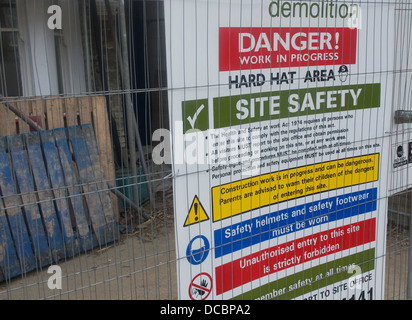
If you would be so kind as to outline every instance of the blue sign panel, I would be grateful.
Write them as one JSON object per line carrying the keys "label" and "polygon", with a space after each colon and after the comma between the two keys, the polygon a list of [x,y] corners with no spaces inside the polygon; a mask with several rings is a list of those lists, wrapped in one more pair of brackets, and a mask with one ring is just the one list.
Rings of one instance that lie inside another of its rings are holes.
{"label": "blue sign panel", "polygon": [[214,231],[215,251],[215,257],[217,258],[264,241],[318,225],[351,217],[376,210],[377,202],[377,188],[366,190],[338,196],[304,204],[264,215],[219,229]]}

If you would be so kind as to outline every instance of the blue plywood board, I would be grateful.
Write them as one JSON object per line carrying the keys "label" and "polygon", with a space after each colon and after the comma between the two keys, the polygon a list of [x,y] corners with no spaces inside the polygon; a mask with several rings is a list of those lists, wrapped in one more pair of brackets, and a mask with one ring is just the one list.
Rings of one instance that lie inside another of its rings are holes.
{"label": "blue plywood board", "polygon": [[50,186],[53,192],[54,201],[57,215],[59,219],[64,240],[66,252],[66,256],[68,257],[72,256],[80,251],[80,244],[73,230],[74,226],[72,224],[69,209],[69,201],[67,188],[65,186],[64,178],[52,131],[44,131],[39,133],[40,142],[45,156],[44,158],[50,182]]}
{"label": "blue plywood board", "polygon": [[18,257],[15,249],[8,223],[7,218],[2,201],[0,201],[0,258],[0,281],[6,280],[18,275],[21,273]]}
{"label": "blue plywood board", "polygon": [[[59,260],[73,255],[73,251],[66,250],[56,210],[53,199],[53,195],[51,191],[40,142],[40,138],[39,133],[36,132],[24,135],[29,161],[39,202],[39,206],[44,223],[47,238],[52,255],[53,261],[59,261]],[[73,237],[73,231],[69,228],[65,228],[64,231],[70,230],[68,237]]]}
{"label": "blue plywood board", "polygon": [[[85,209],[83,205],[83,197],[81,188],[77,180],[74,167],[72,161],[72,156],[68,144],[66,133],[66,129],[56,129],[49,133],[43,132],[41,133],[43,144],[49,144],[48,152],[50,151],[51,158],[55,156],[54,163],[58,160],[60,161],[63,177],[59,175],[58,168],[55,168],[50,171],[51,165],[49,168],[50,176],[53,184],[53,188],[62,188],[63,186],[67,187],[68,201],[73,209],[76,225],[77,233],[80,239],[83,250],[87,251],[97,245],[97,241],[90,229],[88,223]],[[53,135],[55,140],[55,146],[54,151],[52,146],[53,142]]]}
{"label": "blue plywood board", "polygon": [[31,237],[35,255],[40,265],[44,266],[52,262],[51,253],[47,240],[46,234],[43,227],[42,217],[40,213],[35,194],[35,190],[31,172],[27,160],[27,154],[23,144],[23,139],[22,135],[8,136],[8,143],[14,171],[19,191],[21,195],[26,219]]}
{"label": "blue plywood board", "polygon": [[[36,268],[36,262],[32,248],[28,230],[21,209],[21,201],[17,194],[14,181],[12,175],[11,168],[7,154],[7,143],[6,138],[0,138],[0,188],[6,210],[7,217],[10,225],[10,234],[13,238],[13,240],[7,244],[10,260],[10,266],[2,264],[2,266],[6,271],[9,267],[9,272],[4,272],[11,277],[15,276],[19,269],[23,274]],[[17,266],[15,260],[12,255],[12,246],[15,246],[20,265],[21,266]],[[4,229],[7,229],[4,217],[2,220]],[[10,241],[10,237],[6,237],[6,241]]]}
{"label": "blue plywood board", "polygon": [[90,124],[81,126],[82,134],[87,145],[88,150],[93,169],[94,178],[96,190],[100,198],[103,205],[103,214],[105,218],[107,233],[111,238],[106,240],[112,241],[119,237],[119,231],[117,223],[114,217],[113,211],[113,207],[111,199],[108,191],[107,193],[108,187],[105,182],[105,178],[103,168],[100,162],[100,157],[93,128]]}
{"label": "blue plywood board", "polygon": [[65,129],[37,132],[0,138],[0,282],[18,275],[69,257],[116,240],[119,236],[118,224],[115,220],[110,196],[100,161],[99,152],[92,127],[88,125]]}
{"label": "blue plywood board", "polygon": [[90,158],[89,149],[89,144],[94,142],[86,141],[81,126],[76,126],[68,128],[69,141],[70,141],[77,166],[81,183],[87,199],[88,210],[94,232],[100,245],[105,244],[114,240],[118,237],[111,223],[106,223],[105,210],[105,204],[98,193],[99,189],[96,184],[96,178],[94,172],[94,164]]}

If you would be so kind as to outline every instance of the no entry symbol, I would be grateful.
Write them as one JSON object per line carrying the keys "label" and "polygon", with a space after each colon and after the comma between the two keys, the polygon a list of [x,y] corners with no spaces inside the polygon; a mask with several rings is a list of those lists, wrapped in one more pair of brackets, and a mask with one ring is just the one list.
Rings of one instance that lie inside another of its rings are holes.
{"label": "no entry symbol", "polygon": [[192,280],[190,285],[189,286],[189,295],[192,300],[206,300],[210,294],[212,290],[212,279],[210,275],[206,273],[200,273]]}

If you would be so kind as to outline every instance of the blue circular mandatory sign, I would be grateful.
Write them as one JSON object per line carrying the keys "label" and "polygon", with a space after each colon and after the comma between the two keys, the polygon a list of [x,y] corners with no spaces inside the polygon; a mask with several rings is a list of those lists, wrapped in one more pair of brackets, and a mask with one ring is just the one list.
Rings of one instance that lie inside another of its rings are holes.
{"label": "blue circular mandatory sign", "polygon": [[205,237],[200,235],[201,236],[197,236],[191,240],[187,248],[186,253],[187,258],[189,262],[193,265],[198,265],[205,261],[208,256],[210,248],[209,240]]}

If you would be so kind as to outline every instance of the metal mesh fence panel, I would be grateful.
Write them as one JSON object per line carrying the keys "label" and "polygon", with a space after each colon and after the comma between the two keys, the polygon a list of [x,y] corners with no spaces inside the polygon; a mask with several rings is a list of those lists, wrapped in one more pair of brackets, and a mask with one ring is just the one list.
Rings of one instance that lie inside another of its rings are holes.
{"label": "metal mesh fence panel", "polygon": [[0,0],[0,299],[113,300],[340,299],[410,299],[412,295],[412,265],[410,235],[412,165],[410,55],[412,16],[411,1],[186,0]]}

